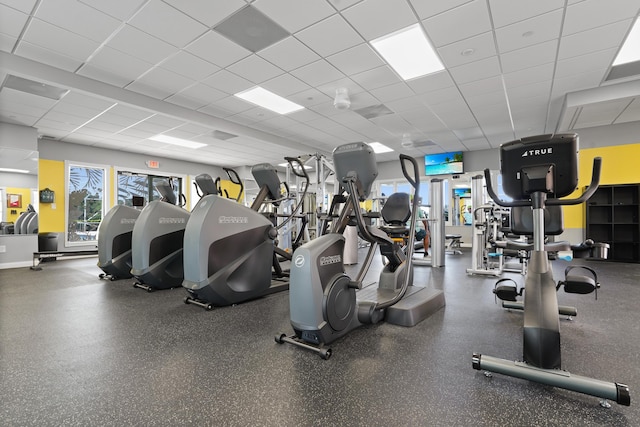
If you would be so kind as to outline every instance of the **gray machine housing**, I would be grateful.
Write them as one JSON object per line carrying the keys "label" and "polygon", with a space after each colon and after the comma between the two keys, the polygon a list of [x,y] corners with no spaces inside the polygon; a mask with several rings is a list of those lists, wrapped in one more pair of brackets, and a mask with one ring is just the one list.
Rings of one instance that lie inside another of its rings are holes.
{"label": "gray machine housing", "polygon": [[132,277],[131,271],[132,267],[132,237],[134,226],[140,214],[140,210],[124,205],[116,205],[105,215],[98,228],[98,260],[97,265],[106,275],[100,275],[101,278],[108,276],[112,280]]}
{"label": "gray machine housing", "polygon": [[167,184],[157,187],[164,199],[151,201],[141,212],[134,226],[132,234],[132,264],[131,273],[138,281],[134,286],[143,288],[149,291],[173,288],[181,285],[183,278],[183,241],[185,229],[190,216],[189,212],[182,208],[171,203],[175,201],[172,188]]}

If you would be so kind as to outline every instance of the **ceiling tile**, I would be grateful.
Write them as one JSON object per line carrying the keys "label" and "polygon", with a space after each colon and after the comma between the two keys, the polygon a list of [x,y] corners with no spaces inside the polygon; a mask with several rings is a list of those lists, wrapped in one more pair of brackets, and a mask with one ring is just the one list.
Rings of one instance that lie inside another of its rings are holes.
{"label": "ceiling tile", "polygon": [[24,40],[40,47],[52,50],[68,57],[82,61],[86,60],[100,45],[96,42],[45,22],[37,19],[32,19],[24,35]]}
{"label": "ceiling tile", "polygon": [[64,70],[69,71],[73,71],[77,69],[81,66],[83,60],[81,59],[70,57],[63,54],[44,47],[39,46],[23,41],[16,46],[15,54],[20,56]]}
{"label": "ceiling tile", "polygon": [[294,37],[289,37],[277,43],[258,52],[258,55],[276,65],[285,71],[289,71],[320,59],[320,56],[314,52]]}
{"label": "ceiling tile", "polygon": [[559,78],[592,70],[604,68],[611,64],[618,49],[613,48],[599,51],[558,61],[556,66],[555,77]]}
{"label": "ceiling tile", "polygon": [[615,123],[622,123],[634,121],[640,121],[640,98],[635,98],[631,104],[627,106],[627,108],[616,118]]}
{"label": "ceiling tile", "polygon": [[262,87],[279,95],[286,97],[292,94],[300,92],[308,89],[311,87],[295,77],[289,74],[282,74],[261,84]]}
{"label": "ceiling tile", "polygon": [[257,84],[259,84],[265,81],[273,78],[283,73],[283,71],[269,62],[254,54],[228,67],[227,70]]}
{"label": "ceiling tile", "polygon": [[388,65],[385,65],[349,76],[350,78],[363,88],[366,90],[370,90],[392,84],[401,82],[401,80],[393,70]]}
{"label": "ceiling tile", "polygon": [[339,10],[342,10],[355,4],[363,0],[329,0],[330,3]]}
{"label": "ceiling tile", "polygon": [[555,61],[557,49],[557,40],[553,40],[547,42],[506,53],[501,56],[502,60],[503,72],[508,73],[544,64]]}
{"label": "ceiling tile", "polygon": [[427,105],[431,106],[443,103],[452,102],[450,101],[455,100],[461,101],[463,100],[458,87],[454,86],[448,87],[431,91],[421,94],[417,97],[422,100],[421,101]]}
{"label": "ceiling tile", "polygon": [[621,113],[628,107],[631,102],[631,99],[623,99],[619,100],[616,100],[591,104],[583,106],[573,128],[580,128],[607,125],[612,124]]}
{"label": "ceiling tile", "polygon": [[548,63],[542,65],[504,74],[504,80],[506,88],[511,88],[538,82],[543,81],[549,81],[553,78],[554,72],[554,63]]}
{"label": "ceiling tile", "polygon": [[312,86],[316,86],[320,85],[343,78],[344,74],[339,71],[325,60],[320,60],[315,62],[291,71],[292,74],[304,82]]}
{"label": "ceiling tile", "polygon": [[457,84],[462,84],[491,77],[496,76],[501,74],[500,64],[497,56],[492,56],[492,57],[451,68],[450,71],[451,75]]}
{"label": "ceiling tile", "polygon": [[464,96],[474,96],[503,90],[503,82],[501,76],[496,76],[489,78],[468,83],[459,85],[460,90]]}
{"label": "ceiling tile", "polygon": [[[327,102],[332,102],[332,98],[314,88],[311,88],[286,97],[290,100],[306,107],[316,105]],[[295,112],[291,114],[297,116],[299,113]]]}
{"label": "ceiling tile", "polygon": [[553,89],[552,96],[564,96],[566,93],[581,90],[587,89],[599,86],[603,79],[607,69],[595,70],[555,79]]}
{"label": "ceiling tile", "polygon": [[369,91],[374,96],[383,103],[404,98],[415,95],[413,91],[403,82],[390,85]]}
{"label": "ceiling tile", "polygon": [[147,0],[111,0],[107,1],[101,0],[79,0],[79,1],[122,21],[128,20]]}
{"label": "ceiling tile", "polygon": [[[445,12],[434,17],[422,21],[425,28],[431,40],[436,47],[439,47],[474,36],[492,30],[486,0],[475,0],[456,8]],[[455,28],[455,32],[451,30]]]}
{"label": "ceiling tile", "polygon": [[118,75],[113,71],[107,70],[101,67],[97,67],[90,65],[83,65],[81,69],[76,74],[117,87],[123,88],[137,78],[137,76],[133,77],[127,77],[122,75]]}
{"label": "ceiling tile", "polygon": [[14,9],[20,10],[22,13],[30,14],[38,0],[2,0],[2,3]]}
{"label": "ceiling tile", "polygon": [[495,27],[498,28],[539,15],[557,9],[563,8],[565,4],[565,0],[542,0],[519,2],[515,2],[512,0],[489,0],[490,4],[491,13]]}
{"label": "ceiling tile", "polygon": [[162,98],[178,92],[195,83],[194,80],[180,75],[160,67],[155,67],[127,87],[127,89],[137,90],[138,85],[150,86],[165,94]]}
{"label": "ceiling tile", "polygon": [[14,37],[0,33],[0,50],[6,52],[12,52],[15,45],[17,41],[17,37]]}
{"label": "ceiling tile", "polygon": [[385,64],[367,43],[362,44],[351,48],[336,54],[330,56],[326,58],[333,65],[347,76],[376,68]]}
{"label": "ceiling tile", "polygon": [[163,2],[158,1],[154,2],[149,2],[127,23],[159,39],[179,48],[183,47],[207,31],[209,28],[195,20]]}
{"label": "ceiling tile", "polygon": [[418,22],[416,17],[408,4],[405,0],[365,0],[343,11],[342,14],[347,20],[368,42],[376,38],[396,31],[409,26]]}
{"label": "ceiling tile", "polygon": [[254,86],[254,84],[248,80],[241,77],[226,70],[220,70],[211,76],[203,80],[202,83],[229,94],[234,94],[250,88]]}
{"label": "ceiling tile", "polygon": [[516,87],[512,87],[507,89],[507,94],[510,101],[517,99],[526,99],[536,97],[538,96],[543,97],[543,96],[548,97],[551,92],[552,80],[548,80],[525,85],[520,85]]}
{"label": "ceiling tile", "polygon": [[201,58],[222,68],[226,67],[251,54],[250,51],[232,42],[223,36],[213,31],[209,31],[201,37],[185,47],[185,50]]}
{"label": "ceiling tile", "polygon": [[248,4],[242,0],[208,1],[195,1],[173,0],[163,0],[192,18],[203,23],[211,28]]}
{"label": "ceiling tile", "polygon": [[0,4],[0,27],[3,34],[18,38],[29,16],[29,15],[8,7],[4,5]]}
{"label": "ceiling tile", "polygon": [[156,64],[170,55],[175,53],[179,50],[171,45],[139,30],[126,24],[106,45],[137,58],[153,64]]}
{"label": "ceiling tile", "polygon": [[496,30],[496,38],[499,50],[502,53],[541,43],[547,41],[557,39],[560,35],[560,31],[563,15],[563,10],[560,9],[526,20],[500,28]]}
{"label": "ceiling tile", "polygon": [[329,4],[324,1],[310,0],[257,0],[252,3],[255,7],[275,21],[291,33],[294,33],[327,17],[335,13],[335,11]]}
{"label": "ceiling tile", "polygon": [[627,19],[638,14],[639,5],[636,1],[622,0],[608,0],[605,2],[597,0],[586,0],[586,1],[574,4],[567,7],[567,11],[563,28],[563,35],[567,35],[576,33],[598,27],[607,24]]}
{"label": "ceiling tile", "polygon": [[342,16],[336,14],[303,30],[296,33],[295,37],[319,54],[325,57],[362,43],[364,40],[345,20]]}
{"label": "ceiling tile", "polygon": [[[129,82],[134,80],[154,66],[152,64],[136,57],[112,48],[108,46],[103,46],[86,64],[96,68],[110,71],[114,74],[122,77]],[[81,69],[79,74],[84,74]]]}
{"label": "ceiling tile", "polygon": [[442,13],[455,8],[473,0],[441,0],[437,1],[429,0],[410,0],[410,2],[415,9],[421,19],[425,19]]}
{"label": "ceiling tile", "polygon": [[35,15],[35,17],[54,25],[92,40],[96,42],[101,43],[122,25],[120,21],[108,15],[74,0],[58,0],[54,2],[46,1],[40,3]]}
{"label": "ceiling tile", "polygon": [[440,72],[434,73],[421,77],[407,81],[406,84],[417,94],[429,92],[435,90],[446,88],[455,85],[449,74],[445,71]]}
{"label": "ceiling tile", "polygon": [[494,39],[492,32],[486,33],[438,48],[437,50],[446,68],[450,68],[484,59],[493,56],[497,55]]}
{"label": "ceiling tile", "polygon": [[185,51],[182,50],[161,63],[160,67],[192,79],[199,80],[203,79],[221,69],[215,65]]}
{"label": "ceiling tile", "polygon": [[561,39],[559,54],[559,59],[564,59],[596,51],[619,46],[624,38],[632,22],[631,20],[627,20],[603,26],[590,30],[566,36]]}

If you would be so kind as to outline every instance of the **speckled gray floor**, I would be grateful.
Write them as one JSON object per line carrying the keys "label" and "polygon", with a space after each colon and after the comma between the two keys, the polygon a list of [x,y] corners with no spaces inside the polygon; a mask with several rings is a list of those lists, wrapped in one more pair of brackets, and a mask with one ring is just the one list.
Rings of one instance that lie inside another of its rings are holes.
{"label": "speckled gray floor", "polygon": [[[466,276],[465,270],[471,263],[469,252],[459,256],[447,255],[445,268],[416,267],[416,281],[445,290],[447,306],[413,329],[381,324],[361,328],[332,344],[333,358],[324,362],[316,354],[273,342],[276,332],[291,332],[288,317],[288,293],[280,293],[237,306],[207,311],[182,302],[185,293],[180,289],[148,293],[131,287],[131,279],[112,282],[97,279],[96,258],[70,259],[43,264],[43,271],[24,269],[0,270],[0,426],[134,425],[297,426],[328,425],[355,426],[603,426],[640,426],[640,265],[594,262],[603,283],[599,298],[559,293],[560,303],[579,307],[574,321],[561,320],[564,369],[576,374],[629,384],[633,406],[602,409],[597,398],[495,374],[491,379],[471,367],[472,352],[515,360],[521,358],[522,313],[505,311],[494,303],[492,291],[496,278]],[[556,279],[563,273],[565,262],[555,261]],[[508,274],[520,282],[520,275]]]}

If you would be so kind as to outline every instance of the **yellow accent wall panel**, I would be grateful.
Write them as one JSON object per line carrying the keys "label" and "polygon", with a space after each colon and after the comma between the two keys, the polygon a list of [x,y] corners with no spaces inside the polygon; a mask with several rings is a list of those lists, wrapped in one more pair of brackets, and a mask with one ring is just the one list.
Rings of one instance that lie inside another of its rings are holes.
{"label": "yellow accent wall panel", "polygon": [[[640,182],[640,165],[637,160],[640,159],[640,143],[633,144],[585,149],[581,149],[579,155],[579,178],[578,191],[574,192],[569,198],[573,198],[578,196],[590,182],[592,170],[593,160],[596,157],[602,157],[602,167],[600,183],[602,185],[636,183]],[[568,206],[563,207],[565,224],[564,222],[565,229],[570,228],[584,228],[585,224],[585,207],[583,203],[582,205]]]}
{"label": "yellow accent wall panel", "polygon": [[38,167],[38,190],[49,188],[55,192],[55,196],[54,203],[50,204],[42,203],[39,204],[39,232],[64,232],[65,216],[65,202],[66,198],[64,176],[65,178],[64,162],[52,160],[40,159]]}

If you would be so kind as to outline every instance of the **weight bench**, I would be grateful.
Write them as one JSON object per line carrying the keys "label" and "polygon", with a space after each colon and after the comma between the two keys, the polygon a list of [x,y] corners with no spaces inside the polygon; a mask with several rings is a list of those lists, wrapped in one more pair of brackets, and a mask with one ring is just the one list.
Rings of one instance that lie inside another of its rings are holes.
{"label": "weight bench", "polygon": [[61,257],[78,256],[91,256],[98,255],[98,250],[96,249],[94,250],[70,251],[51,251],[33,252],[33,263],[30,269],[32,270],[39,271],[43,269],[39,266],[42,259],[50,259],[54,260]]}
{"label": "weight bench", "polygon": [[461,246],[461,240],[460,240],[462,236],[459,234],[445,234],[445,238],[447,242],[445,249],[445,253],[450,253],[456,255],[462,255]]}

